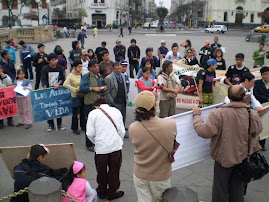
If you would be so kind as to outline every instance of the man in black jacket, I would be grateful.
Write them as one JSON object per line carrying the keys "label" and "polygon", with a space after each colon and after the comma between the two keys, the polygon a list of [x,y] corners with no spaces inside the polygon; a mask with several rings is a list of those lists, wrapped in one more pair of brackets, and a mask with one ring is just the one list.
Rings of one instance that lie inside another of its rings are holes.
{"label": "man in black jacket", "polygon": [[101,46],[96,48],[95,53],[97,57],[98,61],[98,63],[101,63],[103,61],[103,57],[102,57],[103,55],[103,51],[108,51],[106,47],[106,41],[102,41]]}
{"label": "man in black jacket", "polygon": [[135,69],[137,75],[139,69],[140,55],[140,48],[136,45],[136,41],[137,40],[133,39],[131,41],[131,46],[129,46],[128,51],[129,64],[130,64],[129,68],[130,72],[130,78],[134,78],[133,70]]}
{"label": "man in black jacket", "polygon": [[[262,78],[263,79],[257,80],[255,81],[254,90],[253,88],[253,93],[255,97],[261,104],[264,103],[269,102],[269,67],[267,66],[265,66],[261,68],[260,71]],[[266,151],[265,144],[266,141],[261,139],[260,144],[262,147],[262,151]]]}
{"label": "man in black jacket", "polygon": [[77,59],[80,60],[81,58],[81,54],[82,48],[81,50],[79,41],[75,40],[77,41],[72,41],[72,45],[73,51],[72,49],[69,53],[69,61],[72,69],[73,65],[73,61]]}
{"label": "man in black jacket", "polygon": [[37,49],[38,47],[39,52],[34,56],[33,61],[33,65],[35,68],[36,73],[36,77],[35,90],[39,89],[39,85],[41,80],[41,72],[43,67],[49,64],[47,59],[47,55],[44,51],[45,47],[44,44],[40,43],[42,44],[38,44]]}
{"label": "man in black jacket", "polygon": [[113,49],[114,54],[115,56],[115,60],[116,62],[120,62],[121,60],[125,60],[126,49],[124,45],[122,45],[120,40],[117,40],[116,43],[116,45]]}
{"label": "man in black jacket", "polygon": [[[18,191],[27,187],[34,181],[42,177],[50,177],[58,179],[58,180],[68,171],[67,168],[63,168],[56,170],[53,169],[43,164],[46,158],[46,157],[49,153],[49,149],[43,145],[41,145],[37,144],[32,146],[29,153],[25,159],[23,159],[21,163],[17,165],[14,169],[14,180],[15,178],[14,187],[14,192],[18,192]],[[28,194],[26,193],[23,194],[11,199],[11,202],[29,202]]]}

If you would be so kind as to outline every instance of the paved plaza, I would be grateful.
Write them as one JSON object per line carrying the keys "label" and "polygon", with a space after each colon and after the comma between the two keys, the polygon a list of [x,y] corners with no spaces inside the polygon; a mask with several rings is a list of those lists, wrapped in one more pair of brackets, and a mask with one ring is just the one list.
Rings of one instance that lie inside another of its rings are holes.
{"label": "paved plaza", "polygon": [[[162,39],[166,41],[169,49],[174,42],[180,43],[189,38],[197,53],[207,39],[213,42],[214,36],[218,36],[220,44],[226,48],[225,58],[227,67],[235,63],[235,54],[241,52],[245,54],[245,66],[252,67],[253,65],[252,55],[254,51],[258,49],[258,43],[251,43],[245,42],[246,31],[230,31],[225,34],[208,34],[200,30],[168,32],[163,35],[158,34],[152,31],[150,32],[135,30],[130,37],[125,29],[124,37],[120,39],[127,49],[130,45],[130,41],[133,37],[137,40],[137,44],[140,48],[142,58],[145,54],[146,47],[153,47],[155,56]],[[50,133],[46,132],[47,126],[46,122],[33,124],[33,127],[28,130],[22,128],[10,127],[6,126],[4,129],[0,130],[0,147],[5,146],[21,146],[40,143],[46,144],[69,143],[73,143],[79,161],[85,162],[88,172],[87,179],[94,188],[97,188],[96,177],[96,171],[94,161],[94,153],[88,151],[85,146],[85,138],[84,134],[78,135],[73,134],[70,128],[71,122],[71,116],[63,118],[63,125],[68,129],[65,131],[54,131]],[[198,193],[199,200],[207,202],[211,202],[211,193],[213,178],[213,169],[214,161],[209,159],[173,172],[172,179],[172,184],[178,186],[187,186]],[[137,202],[136,192],[132,181],[133,155],[134,148],[131,143],[130,139],[124,139],[123,151],[123,161],[121,169],[121,185],[120,190],[125,191],[125,196],[115,201],[122,202]],[[250,183],[247,194],[245,198],[245,202],[269,202],[269,174],[262,179],[262,180]],[[88,31],[88,37],[84,46],[95,50],[103,41],[107,41],[107,47],[111,54],[111,58],[114,62],[114,55],[112,50],[118,37],[119,31],[114,29],[111,33],[105,30],[99,32],[98,38],[94,39],[91,31]],[[0,197],[10,194],[13,190],[13,181],[1,157],[0,159]],[[69,39],[60,39],[51,42],[45,43],[45,49],[46,53],[50,53],[58,43],[64,50],[66,57],[71,49],[71,42],[76,39]],[[131,124],[134,120],[134,109],[128,109],[127,114],[127,126]],[[269,161],[269,144],[267,142],[267,152],[262,152]],[[15,117],[13,122],[18,123],[18,117]],[[37,44],[32,44],[35,50],[37,50]],[[265,59],[265,64],[269,64],[269,60]],[[183,54],[183,48],[180,48],[180,53]],[[17,50],[17,61],[19,61],[18,56]],[[97,200],[101,202],[106,200]],[[269,48],[265,45],[265,49]]]}

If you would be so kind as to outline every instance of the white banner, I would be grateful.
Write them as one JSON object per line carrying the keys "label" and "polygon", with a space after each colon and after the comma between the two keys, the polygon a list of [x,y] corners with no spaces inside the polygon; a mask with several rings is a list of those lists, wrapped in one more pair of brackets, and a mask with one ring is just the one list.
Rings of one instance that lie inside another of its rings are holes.
{"label": "white banner", "polygon": [[[188,112],[184,113],[170,117],[168,118],[173,118],[176,122],[178,131],[177,136],[177,140],[180,144],[179,148],[175,154],[175,161],[172,165],[172,170],[176,170],[193,164],[209,158],[210,158],[210,139],[204,139],[198,136],[196,132],[193,127],[193,116],[192,110]],[[202,117],[203,121],[206,121],[211,111],[215,110],[217,106],[218,107],[222,106],[222,104],[218,104],[207,107],[201,109],[202,113],[201,117]]]}

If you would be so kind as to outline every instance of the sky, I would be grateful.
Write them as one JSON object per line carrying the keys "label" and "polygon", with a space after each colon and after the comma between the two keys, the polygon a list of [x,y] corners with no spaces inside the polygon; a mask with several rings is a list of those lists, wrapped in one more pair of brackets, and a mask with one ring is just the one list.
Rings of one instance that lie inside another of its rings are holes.
{"label": "sky", "polygon": [[159,2],[163,2],[163,6],[167,8],[169,9],[167,10],[170,10],[171,4],[171,0],[155,0],[155,2],[158,8],[160,6]]}

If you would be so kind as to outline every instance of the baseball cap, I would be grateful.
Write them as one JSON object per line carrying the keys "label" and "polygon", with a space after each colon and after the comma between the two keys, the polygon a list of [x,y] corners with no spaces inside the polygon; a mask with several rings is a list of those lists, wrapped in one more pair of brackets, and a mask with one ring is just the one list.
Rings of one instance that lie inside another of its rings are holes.
{"label": "baseball cap", "polygon": [[208,67],[209,66],[217,64],[217,61],[216,60],[211,58],[211,60],[210,58],[207,62]]}
{"label": "baseball cap", "polygon": [[121,40],[119,38],[117,41],[116,39],[116,43],[121,42]]}
{"label": "baseball cap", "polygon": [[120,64],[121,62],[121,65],[128,65],[128,62],[124,60],[121,60]]}
{"label": "baseball cap", "polygon": [[88,54],[87,50],[83,49],[81,52],[81,55],[88,55]]}
{"label": "baseball cap", "polygon": [[205,45],[209,45],[210,43],[210,41],[208,39],[206,42],[205,40]]}
{"label": "baseball cap", "polygon": [[145,111],[150,111],[156,103],[155,96],[152,92],[148,91],[142,91],[136,96],[135,101],[135,107],[137,112],[142,113],[147,112]]}
{"label": "baseball cap", "polygon": [[166,41],[165,40],[161,40],[161,44],[166,43]]}
{"label": "baseball cap", "polygon": [[73,166],[73,172],[75,175],[81,171],[84,167],[84,164],[83,163],[78,161],[74,161]]}

